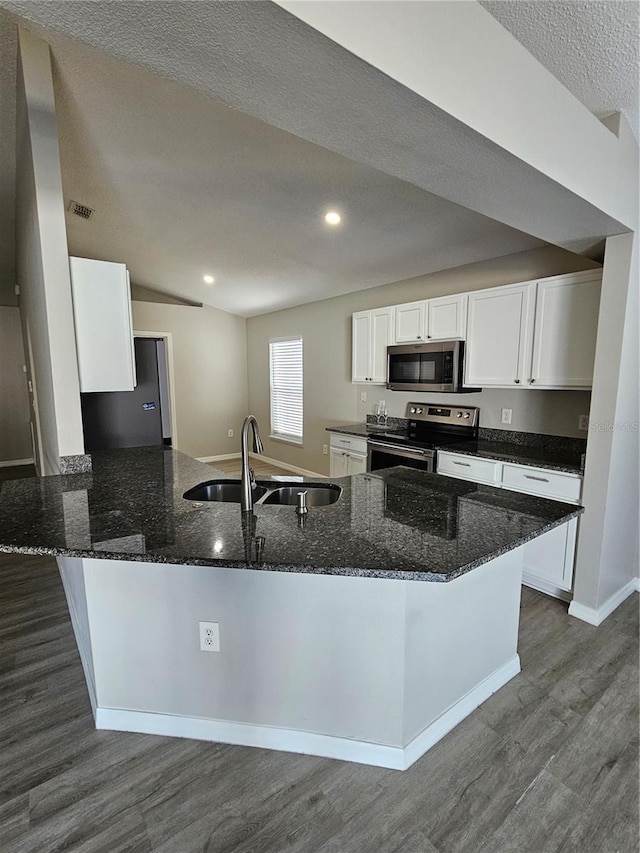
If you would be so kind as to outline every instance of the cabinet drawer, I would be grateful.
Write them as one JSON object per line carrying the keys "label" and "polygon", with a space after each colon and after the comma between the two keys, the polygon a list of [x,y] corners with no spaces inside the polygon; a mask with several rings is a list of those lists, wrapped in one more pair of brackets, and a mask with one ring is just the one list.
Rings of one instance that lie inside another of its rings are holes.
{"label": "cabinet drawer", "polygon": [[581,478],[577,475],[504,463],[503,467],[502,484],[504,488],[573,503],[578,503],[581,489]]}
{"label": "cabinet drawer", "polygon": [[367,451],[367,439],[355,436],[351,436],[339,433],[330,433],[330,447],[335,448],[353,453],[366,455]]}
{"label": "cabinet drawer", "polygon": [[500,481],[502,463],[491,460],[445,452],[437,452],[437,473],[491,485],[498,485]]}

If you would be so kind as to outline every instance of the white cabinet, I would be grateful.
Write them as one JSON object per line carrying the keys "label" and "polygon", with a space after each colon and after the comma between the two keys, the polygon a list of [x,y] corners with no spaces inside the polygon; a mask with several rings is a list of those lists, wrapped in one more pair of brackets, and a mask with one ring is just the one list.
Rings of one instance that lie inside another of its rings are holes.
{"label": "white cabinet", "polygon": [[[437,455],[437,470],[439,474],[497,487],[575,504],[579,501],[582,479],[579,475],[554,471],[461,454],[439,451]],[[556,597],[568,599],[572,586],[577,518],[548,532],[524,545],[524,565],[523,582],[527,585]]]}
{"label": "white cabinet", "polygon": [[386,384],[387,360],[387,347],[392,343],[393,327],[393,308],[381,308],[368,311],[354,313],[352,319],[352,382],[357,383]]}
{"label": "white cabinet", "polygon": [[129,275],[124,264],[70,257],[70,266],[76,341],[81,392],[132,391],[136,385]]}
{"label": "white cabinet", "polygon": [[395,324],[394,343],[397,344],[424,340],[426,337],[426,319],[427,305],[426,301],[419,301],[395,306]]}
{"label": "white cabinet", "polygon": [[428,300],[427,309],[427,339],[434,340],[446,340],[465,339],[466,333],[466,326],[467,304],[468,298],[465,293],[452,296]]}
{"label": "white cabinet", "polygon": [[601,272],[589,271],[537,281],[469,293],[465,365],[465,383],[470,386],[580,389],[591,387],[592,383],[600,296]]}
{"label": "white cabinet", "polygon": [[367,442],[365,438],[330,432],[330,477],[348,476],[366,472]]}
{"label": "white cabinet", "polygon": [[559,277],[537,283],[532,362],[529,384],[550,388],[588,388],[592,386],[601,284],[601,274],[597,272],[588,275]]}
{"label": "white cabinet", "polygon": [[435,340],[465,339],[467,294],[456,294],[456,295],[408,303],[395,306],[394,344]]}
{"label": "white cabinet", "polygon": [[535,283],[494,288],[469,294],[465,362],[465,385],[472,387],[515,387],[524,385],[530,353],[535,292]]}
{"label": "white cabinet", "polygon": [[438,473],[453,477],[491,485],[496,485],[500,483],[501,475],[501,463],[492,460],[441,451],[437,452],[437,469]]}
{"label": "white cabinet", "polygon": [[575,474],[555,471],[503,462],[501,484],[503,488],[570,503],[578,503],[580,498],[582,478]]}

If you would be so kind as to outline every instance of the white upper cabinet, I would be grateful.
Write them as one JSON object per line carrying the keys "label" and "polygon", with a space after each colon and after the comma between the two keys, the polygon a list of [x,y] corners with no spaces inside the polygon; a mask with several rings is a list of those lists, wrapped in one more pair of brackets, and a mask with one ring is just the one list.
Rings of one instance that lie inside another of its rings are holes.
{"label": "white upper cabinet", "polygon": [[451,296],[432,299],[427,301],[427,340],[447,340],[464,339],[466,331],[467,295],[460,294]]}
{"label": "white upper cabinet", "polygon": [[352,320],[352,382],[357,383],[386,384],[387,360],[387,346],[391,344],[393,331],[393,308],[386,307],[369,311],[354,313]]}
{"label": "white upper cabinet", "polygon": [[523,387],[529,377],[527,371],[530,359],[535,292],[535,284],[529,284],[498,287],[469,294],[465,362],[465,385],[477,387]]}
{"label": "white upper cabinet", "polygon": [[395,324],[394,343],[398,344],[409,342],[420,341],[426,339],[426,325],[427,301],[419,301],[395,306]]}
{"label": "white upper cabinet", "polygon": [[136,384],[129,274],[124,264],[71,257],[70,264],[74,317],[81,392],[128,391],[133,390]]}
{"label": "white upper cabinet", "polygon": [[538,282],[536,300],[532,363],[529,381],[531,385],[552,388],[588,388],[592,385],[601,283],[601,272],[560,277]]}
{"label": "white upper cabinet", "polygon": [[457,294],[451,296],[419,301],[395,306],[395,323],[394,344],[418,342],[432,340],[442,340],[465,339],[467,298],[466,294]]}

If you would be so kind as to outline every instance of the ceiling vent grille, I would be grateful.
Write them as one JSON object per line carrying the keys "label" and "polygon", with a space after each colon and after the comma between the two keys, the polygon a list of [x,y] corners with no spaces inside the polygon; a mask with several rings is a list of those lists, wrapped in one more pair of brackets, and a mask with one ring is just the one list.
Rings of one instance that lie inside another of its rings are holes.
{"label": "ceiling vent grille", "polygon": [[93,209],[85,205],[79,203],[75,201],[71,201],[68,207],[68,211],[74,215],[89,221],[94,212]]}

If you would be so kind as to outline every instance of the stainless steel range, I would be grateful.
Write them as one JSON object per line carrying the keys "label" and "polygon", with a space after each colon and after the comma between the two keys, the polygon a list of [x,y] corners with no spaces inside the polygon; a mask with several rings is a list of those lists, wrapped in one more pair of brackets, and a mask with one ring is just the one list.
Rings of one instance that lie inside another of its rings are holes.
{"label": "stainless steel range", "polygon": [[436,447],[452,443],[477,439],[480,408],[445,405],[441,406],[419,403],[408,403],[407,410],[408,427],[404,430],[391,430],[372,433],[368,439],[367,471],[373,471],[398,465],[403,465],[431,472],[435,471]]}

